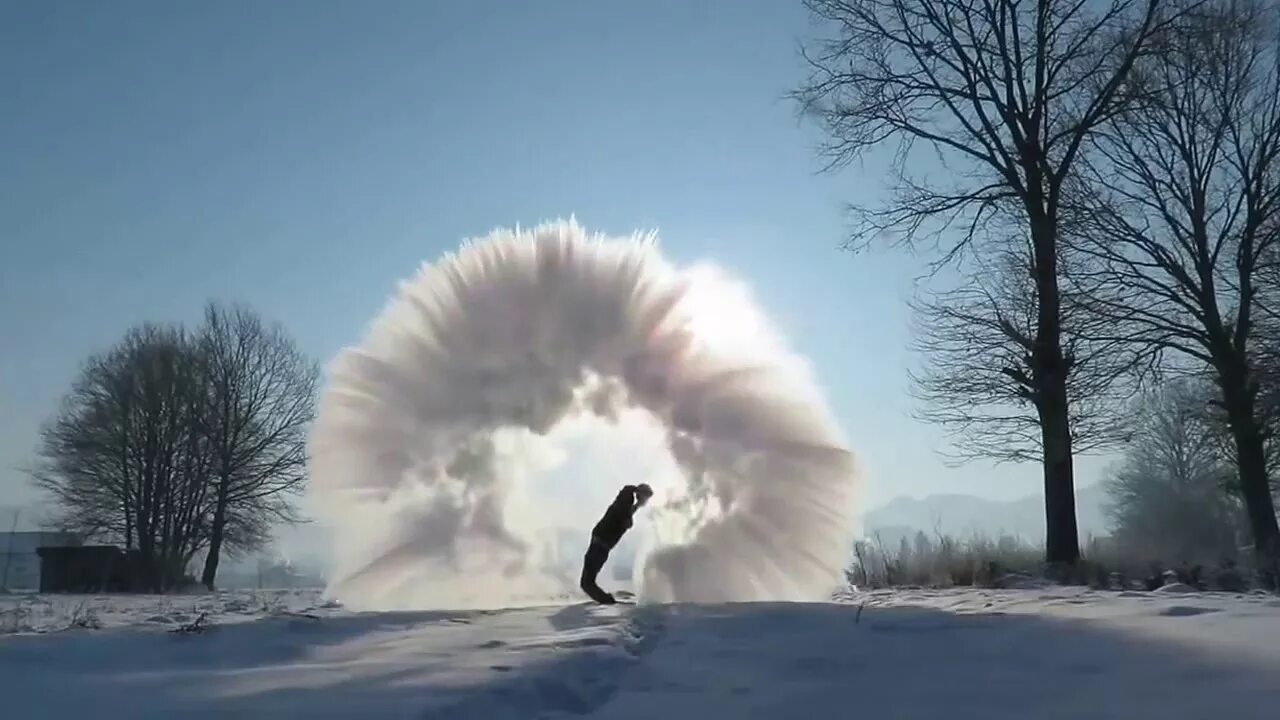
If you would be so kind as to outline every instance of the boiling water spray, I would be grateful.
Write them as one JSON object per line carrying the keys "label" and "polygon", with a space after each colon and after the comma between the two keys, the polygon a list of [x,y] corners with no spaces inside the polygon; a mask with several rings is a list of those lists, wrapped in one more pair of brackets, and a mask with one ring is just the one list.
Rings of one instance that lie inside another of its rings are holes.
{"label": "boiling water spray", "polygon": [[358,345],[345,349],[332,361],[311,439],[310,500],[334,533],[334,573],[329,592],[353,608],[505,607],[575,591],[579,561],[592,525],[624,483],[648,482],[657,492],[632,529],[634,586],[645,603],[823,599],[840,583],[853,538],[857,481],[855,462],[805,362],[787,349],[742,285],[712,265],[678,268],[664,259],[652,234],[620,239],[592,236],[570,220],[528,230],[498,231],[428,265],[401,287]]}

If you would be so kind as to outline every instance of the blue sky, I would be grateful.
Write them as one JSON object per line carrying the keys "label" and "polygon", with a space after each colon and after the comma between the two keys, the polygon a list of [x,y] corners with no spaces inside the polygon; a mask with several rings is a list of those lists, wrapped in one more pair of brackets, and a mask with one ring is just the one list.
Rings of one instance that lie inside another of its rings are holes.
{"label": "blue sky", "polygon": [[[890,250],[856,256],[840,251],[843,202],[877,196],[885,178],[882,158],[834,176],[817,174],[816,135],[782,96],[803,76],[796,45],[810,30],[799,0],[475,2],[30,2],[0,1],[0,368],[0,504],[31,501],[21,471],[36,443],[38,424],[51,413],[84,356],[109,345],[133,322],[194,319],[207,298],[245,301],[288,326],[305,350],[323,360],[357,338],[398,281],[469,235],[575,214],[586,227],[616,233],[656,227],[666,252],[682,263],[711,259],[746,279],[793,347],[811,359],[867,471],[867,500],[876,505],[895,495],[953,491],[1008,498],[1039,491],[1036,466],[942,465],[940,431],[912,419],[907,389],[908,299],[919,261]],[[1097,479],[1101,461],[1087,461],[1078,469],[1082,483]]]}

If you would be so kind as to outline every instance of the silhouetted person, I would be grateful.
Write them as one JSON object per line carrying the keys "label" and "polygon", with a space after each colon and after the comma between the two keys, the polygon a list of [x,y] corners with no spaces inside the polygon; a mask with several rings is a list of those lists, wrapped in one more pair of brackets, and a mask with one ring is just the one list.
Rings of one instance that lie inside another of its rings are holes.
{"label": "silhouetted person", "polygon": [[624,486],[599,522],[593,527],[590,545],[584,556],[584,565],[580,585],[584,592],[596,602],[607,604],[616,603],[615,598],[598,586],[596,578],[612,550],[632,525],[634,512],[652,497],[653,491],[648,485],[643,483],[636,486]]}

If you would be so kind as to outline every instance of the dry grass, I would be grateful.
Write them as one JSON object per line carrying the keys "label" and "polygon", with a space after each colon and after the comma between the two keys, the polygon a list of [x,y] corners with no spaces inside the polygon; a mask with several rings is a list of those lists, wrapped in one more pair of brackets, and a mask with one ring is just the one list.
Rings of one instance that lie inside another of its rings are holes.
{"label": "dry grass", "polygon": [[905,541],[894,548],[887,547],[880,537],[856,543],[854,565],[848,572],[850,583],[865,587],[915,586],[923,587],[993,586],[1002,578],[1011,574],[1035,575],[1040,573],[1042,564],[1042,550],[1010,535],[994,539],[978,535],[964,540],[940,533],[931,537],[920,533],[911,542]]}
{"label": "dry grass", "polygon": [[851,584],[867,588],[898,587],[924,587],[939,588],[963,586],[1003,587],[1038,579],[1066,585],[1080,585],[1103,589],[1153,589],[1174,580],[1202,589],[1238,592],[1259,585],[1246,561],[1227,561],[1219,567],[1187,566],[1166,563],[1157,558],[1135,557],[1107,540],[1090,539],[1082,549],[1082,557],[1074,566],[1050,567],[1045,563],[1043,546],[1009,535],[992,538],[981,534],[962,539],[940,533],[931,535],[919,534],[890,548],[877,537],[855,543],[853,564],[846,574]]}

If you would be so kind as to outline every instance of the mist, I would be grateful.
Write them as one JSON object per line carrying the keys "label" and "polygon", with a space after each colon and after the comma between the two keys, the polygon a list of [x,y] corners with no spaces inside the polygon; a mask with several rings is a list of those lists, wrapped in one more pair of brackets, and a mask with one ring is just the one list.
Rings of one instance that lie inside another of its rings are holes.
{"label": "mist", "polygon": [[521,230],[498,230],[426,265],[399,287],[358,345],[346,348],[331,361],[310,442],[310,503],[334,534],[330,595],[351,607],[370,609],[505,607],[577,592],[577,575],[591,527],[624,483],[648,482],[657,492],[600,578],[607,590],[620,553],[628,556],[634,587],[643,603],[826,599],[841,581],[855,533],[858,475],[855,460],[805,360],[789,350],[743,284],[711,263],[679,268],[664,258],[652,233],[617,239],[590,235],[572,220]]}

